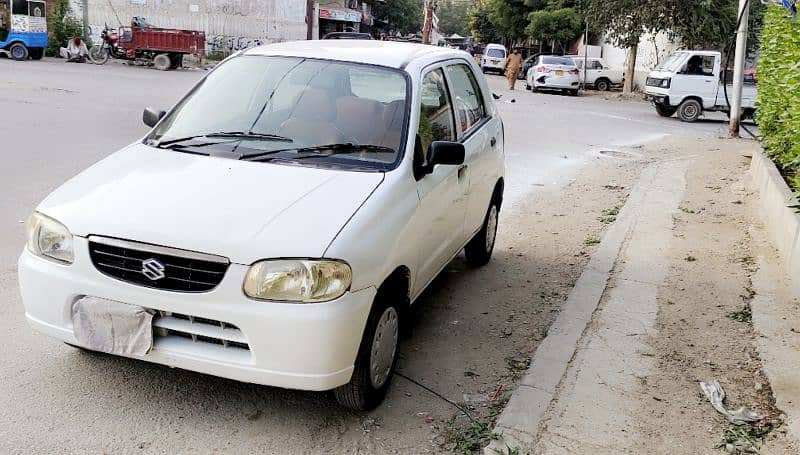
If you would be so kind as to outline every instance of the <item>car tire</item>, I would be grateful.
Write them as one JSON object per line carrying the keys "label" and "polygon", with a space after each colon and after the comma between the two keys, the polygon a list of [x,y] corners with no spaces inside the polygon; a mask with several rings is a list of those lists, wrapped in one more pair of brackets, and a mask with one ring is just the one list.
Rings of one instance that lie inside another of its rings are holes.
{"label": "car tire", "polygon": [[577,89],[573,89],[568,91],[569,96],[578,96],[579,92],[579,90]]}
{"label": "car tire", "polygon": [[610,90],[611,84],[609,80],[604,78],[602,78],[595,81],[595,88],[599,91],[606,91]]}
{"label": "car tire", "polygon": [[532,89],[531,85],[530,85],[526,83],[525,88],[526,90],[530,90]]}
{"label": "car tire", "polygon": [[534,93],[536,93],[540,90],[535,86],[537,85],[533,85],[531,87],[531,91]]}
{"label": "car tire", "polygon": [[694,99],[685,99],[680,105],[677,110],[678,116],[682,121],[690,123],[694,122],[699,119],[702,114],[703,110],[702,106],[698,100]]}
{"label": "car tire", "polygon": [[[339,404],[347,408],[359,411],[367,411],[375,408],[382,402],[386,395],[393,375],[397,358],[397,350],[400,333],[400,304],[403,300],[394,295],[384,295],[379,291],[369,315],[357,356],[350,382],[333,390],[334,395]],[[388,340],[390,344],[384,344]]]}
{"label": "car tire", "polygon": [[29,56],[29,52],[27,48],[24,44],[20,43],[15,43],[9,47],[9,53],[14,60],[21,61],[27,60]]}
{"label": "car tire", "polygon": [[155,56],[153,60],[153,64],[156,69],[161,71],[165,71],[170,69],[172,62],[168,54],[163,53]]}
{"label": "car tire", "polygon": [[678,108],[671,106],[667,106],[660,104],[654,103],[655,109],[658,114],[663,117],[670,117],[675,114]]}
{"label": "car tire", "polygon": [[467,264],[473,267],[478,267],[487,264],[491,258],[495,243],[499,216],[500,204],[496,197],[493,197],[485,217],[484,222],[481,228],[465,247],[465,254]]}

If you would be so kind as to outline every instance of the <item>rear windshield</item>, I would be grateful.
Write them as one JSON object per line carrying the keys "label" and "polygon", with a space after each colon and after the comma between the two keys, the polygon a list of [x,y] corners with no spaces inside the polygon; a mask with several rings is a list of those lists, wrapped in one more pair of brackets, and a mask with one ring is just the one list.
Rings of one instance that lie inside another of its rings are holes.
{"label": "rear windshield", "polygon": [[547,56],[542,58],[542,64],[558,65],[575,66],[575,64],[573,60],[569,58],[563,57],[551,57]]}
{"label": "rear windshield", "polygon": [[501,49],[498,49],[494,48],[492,49],[488,49],[486,52],[486,56],[491,57],[500,58],[504,58],[505,56],[505,51]]}

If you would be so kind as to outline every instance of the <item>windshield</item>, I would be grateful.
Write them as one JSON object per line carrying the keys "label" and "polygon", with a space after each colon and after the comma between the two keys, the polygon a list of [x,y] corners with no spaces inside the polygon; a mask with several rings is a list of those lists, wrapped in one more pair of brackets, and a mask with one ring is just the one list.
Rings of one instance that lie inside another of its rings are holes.
{"label": "windshield", "polygon": [[575,66],[575,62],[572,59],[564,57],[543,57],[542,60],[543,64],[558,65],[571,66]]}
{"label": "windshield", "polygon": [[656,71],[660,71],[677,72],[680,67],[684,57],[686,54],[683,52],[676,52],[669,57],[655,68]]}
{"label": "windshield", "polygon": [[487,50],[486,55],[487,57],[500,58],[504,58],[505,56],[505,51],[501,49],[493,48]]}
{"label": "windshield", "polygon": [[[296,161],[305,165],[319,165],[323,163],[385,169],[395,163],[400,155],[407,108],[407,81],[400,71],[350,63],[286,57],[242,56],[225,62],[207,76],[153,131],[145,140],[151,145],[178,143],[187,150],[194,146],[188,140],[201,141],[193,147],[204,152],[216,146],[230,153],[232,143],[237,153],[246,154],[283,150],[269,157],[273,160],[293,160],[310,152],[301,150],[332,144],[355,144],[363,146],[359,153],[317,154],[319,159]],[[245,134],[220,134],[234,132]]]}

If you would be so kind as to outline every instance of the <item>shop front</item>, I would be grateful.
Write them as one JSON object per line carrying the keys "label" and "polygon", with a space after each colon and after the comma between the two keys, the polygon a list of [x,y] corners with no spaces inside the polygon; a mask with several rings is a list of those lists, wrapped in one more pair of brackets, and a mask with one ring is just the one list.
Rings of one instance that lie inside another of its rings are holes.
{"label": "shop front", "polygon": [[362,22],[362,12],[350,9],[340,9],[320,7],[319,12],[319,38],[323,38],[326,34],[334,32],[360,32],[360,26]]}

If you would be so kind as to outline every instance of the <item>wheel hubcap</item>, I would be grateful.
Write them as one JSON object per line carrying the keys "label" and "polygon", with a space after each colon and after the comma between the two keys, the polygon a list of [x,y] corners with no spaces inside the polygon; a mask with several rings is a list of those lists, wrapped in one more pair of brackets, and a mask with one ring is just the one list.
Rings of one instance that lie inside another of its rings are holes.
{"label": "wheel hubcap", "polygon": [[497,221],[498,217],[497,206],[493,204],[490,209],[487,221],[486,236],[486,241],[485,243],[487,252],[491,252],[495,241],[497,228]]}
{"label": "wheel hubcap", "polygon": [[697,114],[697,109],[694,105],[690,105],[685,108],[684,112],[687,117],[695,117]]}
{"label": "wheel hubcap", "polygon": [[372,385],[376,389],[382,387],[388,378],[392,365],[397,345],[398,335],[398,314],[394,307],[389,307],[383,312],[376,328],[372,343],[370,362],[370,377]]}

